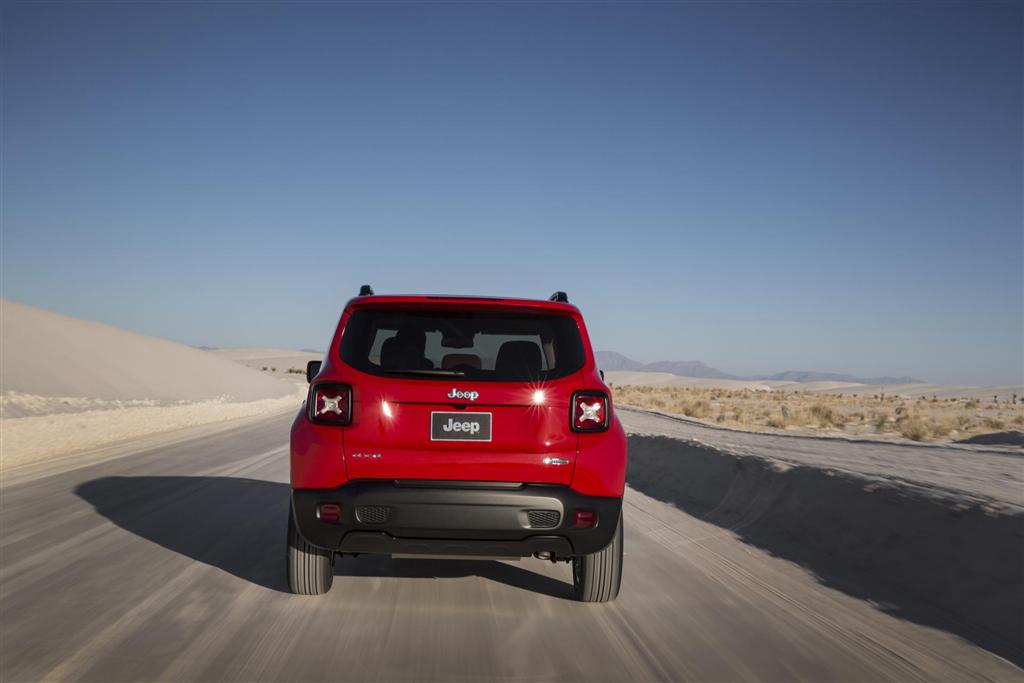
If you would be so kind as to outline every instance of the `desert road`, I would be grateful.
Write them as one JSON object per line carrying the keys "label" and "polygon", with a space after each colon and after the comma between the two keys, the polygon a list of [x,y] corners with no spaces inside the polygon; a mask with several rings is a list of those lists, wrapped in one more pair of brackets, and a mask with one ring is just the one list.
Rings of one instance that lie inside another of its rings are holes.
{"label": "desert road", "polygon": [[[288,491],[287,440],[291,414],[237,426],[189,433],[189,438],[141,440],[107,457],[82,460],[71,470],[66,459],[30,470],[6,473],[0,497],[2,583],[0,587],[0,680],[173,681],[256,680],[523,681],[914,681],[1023,680],[1020,668],[954,632],[902,617],[881,605],[826,582],[802,564],[743,541],[734,531],[630,488],[625,503],[626,563],[622,591],[616,603],[589,606],[571,601],[570,567],[531,559],[519,562],[415,560],[365,557],[339,559],[333,590],[323,597],[297,597],[284,592],[284,545]],[[643,416],[643,432],[657,431],[659,418]],[[646,448],[647,441],[633,439],[630,448]]]}

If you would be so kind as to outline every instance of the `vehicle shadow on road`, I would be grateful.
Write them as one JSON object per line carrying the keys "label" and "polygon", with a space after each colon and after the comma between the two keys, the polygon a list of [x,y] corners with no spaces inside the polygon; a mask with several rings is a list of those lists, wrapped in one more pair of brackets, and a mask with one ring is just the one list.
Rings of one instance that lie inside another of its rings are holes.
{"label": "vehicle shadow on road", "polygon": [[284,592],[287,588],[284,575],[286,530],[289,486],[283,483],[242,478],[193,476],[113,476],[91,480],[76,487],[75,493],[95,508],[96,512],[120,527],[155,544],[269,589]]}
{"label": "vehicle shadow on road", "polygon": [[569,583],[504,562],[494,560],[413,558],[392,559],[388,556],[374,555],[362,555],[356,558],[340,557],[335,566],[335,576],[405,578],[450,579],[475,576],[516,588],[547,596],[573,600],[572,587]]}
{"label": "vehicle shadow on road", "polygon": [[[284,483],[232,477],[186,476],[114,476],[91,480],[76,487],[75,493],[95,508],[96,512],[127,531],[167,549],[229,573],[244,580],[278,592],[288,592],[285,575],[285,543],[290,487]],[[336,576],[451,579],[476,576],[513,587],[554,597],[571,598],[572,586],[556,579],[501,562],[486,560],[391,559],[385,556],[364,555],[357,558],[339,558],[335,568]]]}

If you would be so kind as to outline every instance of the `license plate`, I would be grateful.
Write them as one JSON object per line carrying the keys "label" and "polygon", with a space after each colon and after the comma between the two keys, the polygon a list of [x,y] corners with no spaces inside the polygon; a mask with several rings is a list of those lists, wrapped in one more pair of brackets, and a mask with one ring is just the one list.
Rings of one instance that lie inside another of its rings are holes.
{"label": "license plate", "polygon": [[491,432],[492,414],[479,412],[431,412],[431,441],[480,441],[487,442],[491,441]]}

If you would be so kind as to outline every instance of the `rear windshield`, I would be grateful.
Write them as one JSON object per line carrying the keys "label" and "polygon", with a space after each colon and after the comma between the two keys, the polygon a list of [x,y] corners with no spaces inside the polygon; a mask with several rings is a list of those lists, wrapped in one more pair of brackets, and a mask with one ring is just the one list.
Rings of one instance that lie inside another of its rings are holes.
{"label": "rear windshield", "polygon": [[560,315],[520,314],[485,312],[398,311],[383,309],[363,309],[353,313],[346,326],[341,344],[341,358],[352,367],[371,374],[426,378],[453,376],[483,381],[540,381],[564,377],[583,368],[584,352],[578,329],[573,318]]}

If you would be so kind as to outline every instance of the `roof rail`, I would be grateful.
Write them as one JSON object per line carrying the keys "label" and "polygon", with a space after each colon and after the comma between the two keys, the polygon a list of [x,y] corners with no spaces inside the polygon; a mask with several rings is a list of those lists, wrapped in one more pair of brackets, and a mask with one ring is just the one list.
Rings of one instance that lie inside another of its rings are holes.
{"label": "roof rail", "polygon": [[365,284],[360,287],[359,296],[363,296],[374,295],[374,290],[369,284]]}
{"label": "roof rail", "polygon": [[549,297],[549,301],[557,302],[562,303],[568,303],[568,299],[567,294],[563,291],[556,291]]}

